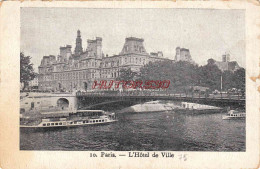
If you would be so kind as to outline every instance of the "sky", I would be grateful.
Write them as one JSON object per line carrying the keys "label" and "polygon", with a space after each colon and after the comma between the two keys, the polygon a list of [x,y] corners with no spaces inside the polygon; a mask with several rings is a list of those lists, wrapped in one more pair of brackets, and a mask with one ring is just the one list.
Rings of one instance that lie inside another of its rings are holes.
{"label": "sky", "polygon": [[230,52],[232,61],[237,61],[240,66],[245,67],[245,21],[244,10],[223,10],[201,9],[119,9],[72,8],[21,8],[21,50],[26,56],[30,56],[36,72],[43,56],[53,55],[57,56],[59,53],[59,46],[72,45],[72,50],[74,51],[77,32],[78,28],[81,32],[82,41],[84,51],[87,47],[87,40],[102,36],[103,54],[110,56],[121,53],[126,37],[132,36],[144,39],[144,45],[148,53],[153,52],[162,51],[165,58],[174,59],[176,47],[188,48],[193,59],[197,64],[202,65],[206,64],[208,59],[211,58],[220,61],[224,52]]}

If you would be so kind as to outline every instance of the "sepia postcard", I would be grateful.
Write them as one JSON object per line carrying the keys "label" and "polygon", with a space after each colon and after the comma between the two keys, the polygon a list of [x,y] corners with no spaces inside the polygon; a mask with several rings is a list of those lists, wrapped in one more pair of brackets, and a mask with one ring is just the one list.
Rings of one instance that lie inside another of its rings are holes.
{"label": "sepia postcard", "polygon": [[260,1],[159,1],[40,1],[5,1],[0,3],[0,55],[1,95],[0,107],[1,111],[0,122],[0,165],[1,169],[18,168],[75,168],[84,169],[105,168],[120,168],[124,169],[143,168],[259,168],[259,130],[260,119],[259,112],[259,98],[260,15]]}

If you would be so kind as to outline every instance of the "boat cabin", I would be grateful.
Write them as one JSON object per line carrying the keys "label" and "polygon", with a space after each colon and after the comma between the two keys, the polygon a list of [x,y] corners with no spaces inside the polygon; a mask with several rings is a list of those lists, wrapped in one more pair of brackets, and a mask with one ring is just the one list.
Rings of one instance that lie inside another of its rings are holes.
{"label": "boat cabin", "polygon": [[70,116],[79,117],[88,117],[97,116],[101,116],[105,114],[106,113],[102,110],[79,110],[75,113],[70,113]]}

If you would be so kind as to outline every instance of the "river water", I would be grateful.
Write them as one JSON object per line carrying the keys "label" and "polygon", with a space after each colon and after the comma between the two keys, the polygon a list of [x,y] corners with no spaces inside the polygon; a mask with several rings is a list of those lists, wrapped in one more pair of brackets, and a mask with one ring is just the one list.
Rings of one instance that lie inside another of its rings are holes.
{"label": "river water", "polygon": [[142,113],[124,113],[118,114],[118,122],[105,125],[79,127],[77,128],[58,129],[50,131],[27,131],[22,130],[20,133],[20,150],[68,150],[75,151],[79,150],[86,151],[103,151],[107,150],[122,151],[140,150],[147,151],[162,151],[166,150],[171,151],[245,151],[245,120],[222,120],[223,113],[207,114],[196,115],[178,114],[171,112],[146,112]]}

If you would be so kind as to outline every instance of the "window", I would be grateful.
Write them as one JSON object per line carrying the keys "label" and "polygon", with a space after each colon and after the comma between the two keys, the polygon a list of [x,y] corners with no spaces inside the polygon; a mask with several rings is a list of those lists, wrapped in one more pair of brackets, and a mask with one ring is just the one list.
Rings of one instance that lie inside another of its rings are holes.
{"label": "window", "polygon": [[101,120],[98,121],[101,122]]}
{"label": "window", "polygon": [[55,125],[58,125],[58,123],[55,123]]}
{"label": "window", "polygon": [[51,125],[54,125],[54,123],[51,123]]}
{"label": "window", "polygon": [[25,112],[25,109],[24,108],[20,108],[20,112],[23,113]]}
{"label": "window", "polygon": [[44,126],[46,126],[45,122],[43,125]]}
{"label": "window", "polygon": [[47,126],[50,126],[50,123],[47,123]]}
{"label": "window", "polygon": [[60,125],[62,125],[61,121],[59,124]]}

